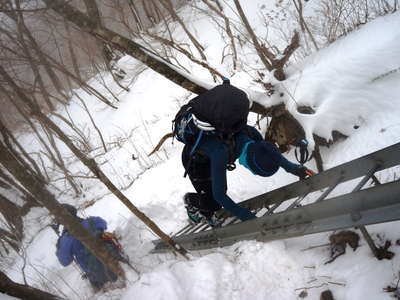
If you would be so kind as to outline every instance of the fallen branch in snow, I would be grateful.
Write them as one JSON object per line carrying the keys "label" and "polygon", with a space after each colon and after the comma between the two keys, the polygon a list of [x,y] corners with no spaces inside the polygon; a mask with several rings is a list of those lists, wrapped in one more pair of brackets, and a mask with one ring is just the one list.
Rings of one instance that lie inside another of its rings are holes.
{"label": "fallen branch in snow", "polygon": [[383,288],[384,291],[389,293],[393,293],[393,297],[397,299],[400,299],[400,291],[399,287],[400,279],[400,271],[399,274],[399,278],[395,287],[391,286],[387,286],[386,288]]}
{"label": "fallen branch in snow", "polygon": [[323,283],[323,284],[315,286],[306,287],[296,288],[295,291],[300,290],[306,290],[315,288],[319,288],[325,286],[329,285],[327,284],[329,283]]}
{"label": "fallen branch in snow", "polygon": [[332,284],[341,286],[345,286],[347,285],[343,283],[333,282],[329,281],[328,284]]}
{"label": "fallen branch in snow", "polygon": [[316,248],[328,246],[331,244],[329,243],[324,244],[315,246],[313,246],[300,250],[302,251],[306,251]]}
{"label": "fallen branch in snow", "polygon": [[393,69],[376,77],[371,80],[371,83],[377,81],[390,75],[400,71],[400,67],[397,67],[399,68]]}
{"label": "fallen branch in snow", "polygon": [[20,284],[11,280],[6,274],[0,271],[0,292],[5,294],[11,296],[17,297],[23,299],[30,299],[34,300],[36,299],[46,300],[51,300],[64,299],[55,295],[54,295],[47,292],[25,284]]}
{"label": "fallen branch in snow", "polygon": [[173,133],[171,133],[173,132],[169,133],[165,135],[161,138],[159,142],[156,146],[148,155],[149,156],[153,155],[153,154],[159,150],[165,141],[169,138],[173,137]]}
{"label": "fallen branch in snow", "polygon": [[306,283],[309,284],[318,280],[318,279],[315,278],[311,280]]}
{"label": "fallen branch in snow", "polygon": [[343,286],[343,287],[347,285],[343,283],[334,282],[328,281],[330,282],[326,282],[319,285],[307,287],[296,288],[295,291],[302,290],[306,290],[315,288],[319,288],[324,286],[328,286],[329,284],[340,285],[338,286]]}

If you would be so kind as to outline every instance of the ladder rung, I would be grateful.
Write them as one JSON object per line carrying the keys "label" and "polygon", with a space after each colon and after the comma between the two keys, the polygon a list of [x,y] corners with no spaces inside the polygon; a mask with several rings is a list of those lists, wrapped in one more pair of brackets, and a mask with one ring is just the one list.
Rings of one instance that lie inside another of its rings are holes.
{"label": "ladder rung", "polygon": [[342,177],[340,177],[336,182],[323,192],[320,196],[315,202],[316,203],[321,201],[325,199],[330,193],[334,189],[341,183],[342,179]]}
{"label": "ladder rung", "polygon": [[375,185],[380,185],[381,183],[377,177],[375,176],[377,175],[373,175],[371,178],[373,181]]}
{"label": "ladder rung", "polygon": [[174,234],[173,237],[177,236],[182,233],[183,233],[190,228],[194,226],[193,224],[189,224],[187,225],[183,228]]}
{"label": "ladder rung", "polygon": [[379,165],[375,165],[363,178],[357,185],[353,190],[353,192],[361,190],[361,189],[372,176],[374,176],[374,174],[379,167],[380,167]]}
{"label": "ladder rung", "polygon": [[197,226],[199,224],[189,224],[189,228],[188,228],[179,235],[180,236],[187,234]]}
{"label": "ladder rung", "polygon": [[195,232],[202,232],[206,230],[206,229],[210,227],[210,225],[206,223],[201,224],[204,225],[199,227],[200,229],[197,231]]}

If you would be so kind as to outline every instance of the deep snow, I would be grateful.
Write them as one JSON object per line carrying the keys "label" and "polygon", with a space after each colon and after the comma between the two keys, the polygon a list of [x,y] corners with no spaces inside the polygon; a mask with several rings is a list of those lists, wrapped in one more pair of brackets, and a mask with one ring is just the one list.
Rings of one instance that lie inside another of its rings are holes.
{"label": "deep snow", "polygon": [[[330,254],[327,246],[304,251],[308,247],[328,243],[328,233],[267,243],[251,241],[238,243],[229,247],[193,253],[191,261],[185,261],[170,254],[149,255],[155,236],[99,183],[88,179],[82,181],[86,196],[74,200],[68,192],[60,195],[59,201],[81,205],[87,201],[97,199],[94,205],[80,211],[81,215],[100,215],[108,221],[110,229],[121,235],[121,241],[132,262],[141,272],[140,279],[127,267],[128,283],[127,288],[93,296],[87,282],[82,280],[75,264],[63,269],[54,256],[56,236],[46,225],[51,221],[44,209],[34,209],[27,217],[26,234],[34,240],[26,250],[28,264],[25,271],[28,282],[32,284],[44,284],[57,293],[63,292],[68,299],[272,299],[297,299],[303,287],[309,287],[307,299],[317,299],[324,289],[331,289],[336,299],[392,299],[382,289],[398,280],[400,246],[390,247],[396,254],[393,260],[376,261],[363,239],[355,252],[349,250],[332,264],[324,265]],[[330,139],[332,130],[339,130],[350,137],[327,148],[322,148],[324,167],[329,168],[393,144],[400,142],[400,71],[374,81],[377,76],[399,67],[400,57],[400,12],[378,19],[290,67],[288,80],[282,84],[291,96],[286,99],[289,109],[305,128],[309,137],[313,132]],[[146,156],[163,135],[169,132],[172,119],[179,106],[187,100],[190,94],[152,71],[146,69],[130,87],[131,91],[127,94],[114,85],[113,90],[119,94],[118,110],[113,110],[79,91],[89,107],[107,142],[113,141],[120,144],[98,159],[103,163],[102,168],[120,188],[129,187],[124,192],[135,205],[151,218],[167,233],[172,233],[187,223],[186,216],[181,197],[186,192],[192,190],[189,180],[184,178],[180,160],[181,144],[166,142],[161,151],[150,158]],[[294,176],[281,171],[270,178],[255,177],[240,166],[228,175],[229,195],[237,202],[297,180]],[[197,35],[207,46],[207,53],[218,53],[218,40],[215,27],[203,18],[196,16]],[[378,232],[384,239],[399,240],[399,222],[368,227],[376,241]],[[250,75],[239,72],[230,78],[232,83],[243,88],[254,89],[255,85]],[[77,100],[67,107],[72,118],[87,125],[88,119]],[[14,280],[22,281],[21,270],[23,259],[18,259],[7,272]],[[119,63],[130,76],[139,63],[125,56]],[[314,116],[296,113],[296,105],[308,105],[316,109]],[[378,175],[381,180],[400,175],[399,167]],[[196,77],[209,82],[209,74],[191,65]],[[70,169],[86,171],[79,162],[73,162]],[[254,10],[262,1],[246,4],[245,9]],[[101,145],[93,129],[90,140],[95,145]],[[242,55],[243,63],[253,63],[254,57]],[[218,65],[219,55],[209,55],[213,64]],[[25,137],[25,143],[30,143],[32,148],[36,147],[29,137]],[[106,79],[112,87],[111,77],[107,75]],[[287,157],[294,160],[292,151]],[[132,161],[132,154],[140,158]],[[99,86],[94,78],[91,84]],[[314,164],[310,162],[309,167],[316,169]],[[253,115],[249,123],[254,124]]]}

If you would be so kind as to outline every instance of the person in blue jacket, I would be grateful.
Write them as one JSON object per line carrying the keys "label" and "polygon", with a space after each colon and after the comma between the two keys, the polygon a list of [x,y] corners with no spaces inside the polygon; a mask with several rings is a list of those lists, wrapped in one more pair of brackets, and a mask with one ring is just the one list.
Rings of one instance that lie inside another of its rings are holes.
{"label": "person in blue jacket", "polygon": [[[64,229],[57,242],[57,246],[56,255],[62,266],[67,266],[74,261],[80,266],[80,268],[84,273],[84,277],[89,279],[90,282],[95,291],[101,289],[106,282],[111,281],[113,282],[117,280],[117,276],[107,268],[78,240],[69,234],[68,230]],[[83,219],[78,217],[76,208],[74,206],[67,204],[63,204],[62,206],[75,217],[77,218],[80,223],[94,235],[99,237],[107,228],[107,224],[105,220],[97,216],[93,216]]]}
{"label": "person in blue jacket", "polygon": [[[238,205],[226,194],[227,190],[227,181],[226,174],[229,155],[229,149],[219,138],[214,135],[203,135],[193,154],[190,154],[192,149],[192,145],[185,145],[182,155],[182,162],[197,193],[188,193],[184,195],[184,200],[188,215],[193,222],[198,223],[205,219],[212,226],[218,226],[220,222],[216,217],[214,213],[222,207],[229,211],[243,221],[249,220],[256,217],[251,211]],[[271,176],[281,167],[286,171],[301,178],[313,175],[312,171],[301,165],[290,162],[285,158],[274,144],[264,141],[260,133],[254,127],[248,126],[235,135],[235,147],[234,151],[235,159],[239,159],[239,163],[249,169],[253,174],[266,177]]]}

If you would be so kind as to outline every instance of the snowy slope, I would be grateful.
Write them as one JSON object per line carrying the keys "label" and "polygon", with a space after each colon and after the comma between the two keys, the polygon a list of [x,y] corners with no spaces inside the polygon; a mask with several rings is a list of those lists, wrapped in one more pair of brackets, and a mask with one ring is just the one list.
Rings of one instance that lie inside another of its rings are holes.
{"label": "snowy slope", "polygon": [[[127,267],[128,287],[93,296],[87,282],[80,278],[79,271],[74,265],[62,269],[54,256],[56,236],[48,227],[37,234],[37,228],[50,222],[44,210],[34,209],[29,215],[27,234],[36,237],[26,250],[28,263],[25,270],[28,282],[47,286],[56,293],[63,293],[67,299],[261,299],[297,299],[303,287],[309,287],[307,299],[316,300],[324,289],[331,289],[336,299],[392,299],[382,289],[390,284],[396,283],[400,260],[400,246],[391,246],[396,255],[393,260],[379,261],[373,258],[365,242],[361,240],[361,247],[354,252],[348,249],[346,255],[340,257],[332,264],[324,265],[330,254],[327,246],[304,251],[308,247],[328,243],[328,233],[268,243],[241,242],[227,248],[192,253],[191,261],[184,261],[170,254],[150,255],[151,240],[157,238],[98,182],[82,180],[86,196],[75,200],[67,192],[59,197],[60,201],[79,205],[91,200],[97,200],[94,205],[80,211],[81,215],[100,215],[108,221],[110,229],[121,233],[124,248],[131,258],[132,264],[142,272],[140,279]],[[350,137],[321,151],[326,169],[393,144],[400,141],[400,71],[374,80],[378,76],[400,67],[400,13],[379,18],[290,68],[290,77],[283,83],[293,98],[288,99],[287,105],[309,134],[314,132],[329,139],[333,130],[339,130]],[[181,199],[184,193],[192,190],[189,180],[184,178],[180,160],[181,144],[166,142],[160,152],[150,158],[146,155],[170,128],[170,122],[178,108],[190,96],[186,91],[147,69],[141,74],[128,93],[122,92],[115,86],[113,90],[121,94],[117,110],[106,107],[87,95],[82,94],[106,140],[115,142],[119,145],[100,158],[102,168],[124,192],[132,202],[151,218],[168,234],[186,224],[186,215]],[[273,178],[255,177],[239,166],[236,171],[228,174],[229,195],[237,202],[295,181],[295,177],[280,170]],[[216,30],[199,16],[195,26],[200,40],[204,39],[210,53],[218,52]],[[379,233],[384,239],[395,241],[400,238],[400,222],[367,227],[375,236]],[[238,86],[250,88],[254,87],[251,76],[239,71],[230,81]],[[67,108],[73,119],[88,123],[88,119],[77,100]],[[21,270],[24,260],[18,259],[8,273],[15,280],[22,281]],[[133,74],[137,63],[126,56],[119,63],[129,74]],[[311,115],[297,114],[295,102],[313,107],[317,113]],[[382,179],[400,175],[398,168],[378,176]],[[92,144],[99,145],[98,138],[93,131],[91,137]],[[85,169],[76,161],[70,168],[78,170]],[[242,56],[243,62],[253,63],[253,57]],[[197,71],[201,79],[208,80],[205,72]],[[246,9],[253,9],[255,16],[258,0],[254,6],[246,5]],[[203,37],[200,28],[208,32],[207,38]],[[140,158],[132,161],[132,154]],[[91,84],[99,86],[94,78]],[[123,141],[116,136],[126,136]],[[217,55],[213,62],[218,65]],[[309,167],[316,169],[312,162]],[[290,152],[288,158],[294,160]],[[192,65],[195,72],[199,69]]]}
{"label": "snowy slope", "polygon": [[19,298],[12,297],[2,293],[0,293],[0,299],[5,300],[14,300]]}

